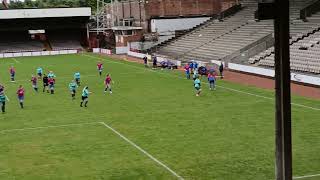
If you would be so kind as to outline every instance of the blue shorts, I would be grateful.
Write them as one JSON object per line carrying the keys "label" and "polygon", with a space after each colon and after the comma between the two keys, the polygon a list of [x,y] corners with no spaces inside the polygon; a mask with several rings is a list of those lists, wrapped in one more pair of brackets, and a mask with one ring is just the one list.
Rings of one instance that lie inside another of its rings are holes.
{"label": "blue shorts", "polygon": [[21,101],[25,100],[24,99],[24,96],[18,96],[18,100]]}

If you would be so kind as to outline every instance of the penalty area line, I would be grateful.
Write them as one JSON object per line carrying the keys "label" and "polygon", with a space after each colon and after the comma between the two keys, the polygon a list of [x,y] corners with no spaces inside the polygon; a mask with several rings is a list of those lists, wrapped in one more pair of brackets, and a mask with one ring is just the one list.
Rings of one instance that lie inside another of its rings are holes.
{"label": "penalty area line", "polygon": [[319,177],[320,175],[320,174],[313,174],[315,175],[310,175],[295,177],[292,178],[294,179],[302,179],[314,177]]}
{"label": "penalty area line", "polygon": [[12,58],[15,62],[20,64],[21,62],[16,59],[17,58]]}
{"label": "penalty area line", "polygon": [[112,131],[116,134],[121,138],[134,147],[147,156],[152,160],[164,168],[168,171],[173,175],[179,179],[181,180],[185,180],[183,178],[170,168],[166,165],[157,159],[146,151],[136,144],[127,138],[119,132],[107,124],[103,122],[100,122],[101,124],[107,128]]}

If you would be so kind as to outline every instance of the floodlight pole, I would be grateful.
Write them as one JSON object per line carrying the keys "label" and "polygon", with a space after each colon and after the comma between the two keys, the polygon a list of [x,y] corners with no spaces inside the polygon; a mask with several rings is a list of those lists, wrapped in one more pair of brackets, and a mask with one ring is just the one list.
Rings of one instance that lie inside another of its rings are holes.
{"label": "floodlight pole", "polygon": [[291,78],[290,71],[289,34],[289,0],[275,0],[275,18],[274,22],[275,38],[275,76],[276,98],[276,110],[275,114],[276,118],[275,127],[275,141],[276,149],[275,153],[276,159],[276,180],[292,180],[292,143],[291,120],[291,93],[290,82]]}

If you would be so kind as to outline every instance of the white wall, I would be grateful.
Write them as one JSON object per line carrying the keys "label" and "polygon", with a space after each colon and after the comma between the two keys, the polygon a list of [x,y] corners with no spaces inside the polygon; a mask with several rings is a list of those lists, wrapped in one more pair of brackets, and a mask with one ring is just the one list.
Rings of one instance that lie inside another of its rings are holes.
{"label": "white wall", "polygon": [[250,73],[254,74],[263,75],[269,77],[274,77],[275,74],[274,71],[275,70],[262,68],[256,67],[243,65],[231,63],[228,63],[228,67],[229,69],[238,71]]}
{"label": "white wall", "polygon": [[207,20],[211,18],[208,17],[201,17],[197,18],[185,18],[167,19],[152,19],[151,22],[151,31],[153,32],[157,32],[160,34],[165,34],[168,32],[172,32],[176,30],[185,30],[190,29],[197,25],[198,25]]}
{"label": "white wall", "polygon": [[226,67],[226,63],[221,61],[213,60],[211,60],[211,63],[215,64],[220,66],[221,64],[222,63],[224,67]]}
{"label": "white wall", "polygon": [[125,46],[123,47],[116,47],[116,54],[127,54],[129,50],[129,48]]}
{"label": "white wall", "polygon": [[91,8],[88,8],[84,7],[82,8],[61,8],[41,9],[23,9],[5,10],[1,10],[0,13],[0,19],[9,19],[28,18],[37,18],[56,17],[74,17],[87,16],[91,16]]}
{"label": "white wall", "polygon": [[141,59],[145,57],[146,55],[148,59],[151,59],[151,56],[146,54],[140,53],[129,51],[128,50],[128,55],[134,57],[141,58]]}
{"label": "white wall", "polygon": [[[245,72],[254,74],[261,75],[269,77],[274,77],[275,75],[275,71],[272,69],[264,69],[266,68],[255,67],[243,65],[231,63],[229,63],[228,66],[229,69],[238,71],[243,72]],[[291,73],[291,80],[297,82],[314,85],[316,85],[320,86],[320,77],[317,77],[306,75],[295,73]]]}
{"label": "white wall", "polygon": [[13,53],[6,53],[0,54],[0,58],[6,58],[19,57],[36,56],[41,56],[54,55],[71,54],[75,54],[79,52],[76,50],[62,50],[60,51],[47,51],[33,52],[29,52]]}

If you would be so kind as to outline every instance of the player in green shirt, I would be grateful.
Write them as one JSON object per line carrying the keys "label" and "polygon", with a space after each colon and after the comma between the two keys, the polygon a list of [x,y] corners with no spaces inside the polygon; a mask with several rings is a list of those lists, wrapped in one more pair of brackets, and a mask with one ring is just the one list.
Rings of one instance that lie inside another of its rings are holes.
{"label": "player in green shirt", "polygon": [[5,94],[2,92],[0,95],[0,101],[2,113],[5,113],[5,106],[7,98]]}
{"label": "player in green shirt", "polygon": [[89,92],[89,90],[88,86],[85,86],[83,90],[82,91],[82,100],[80,106],[81,107],[83,107],[83,103],[86,103],[84,104],[85,106],[86,107],[87,107],[89,95],[91,92]]}
{"label": "player in green shirt", "polygon": [[69,89],[71,93],[72,99],[73,101],[75,99],[76,91],[76,90],[78,87],[77,83],[76,83],[74,79],[69,85]]}
{"label": "player in green shirt", "polygon": [[196,90],[196,96],[199,96],[201,92],[201,82],[198,75],[196,77],[195,75],[194,86]]}
{"label": "player in green shirt", "polygon": [[81,78],[80,72],[77,72],[74,74],[74,78],[78,86],[80,86],[80,76]]}

